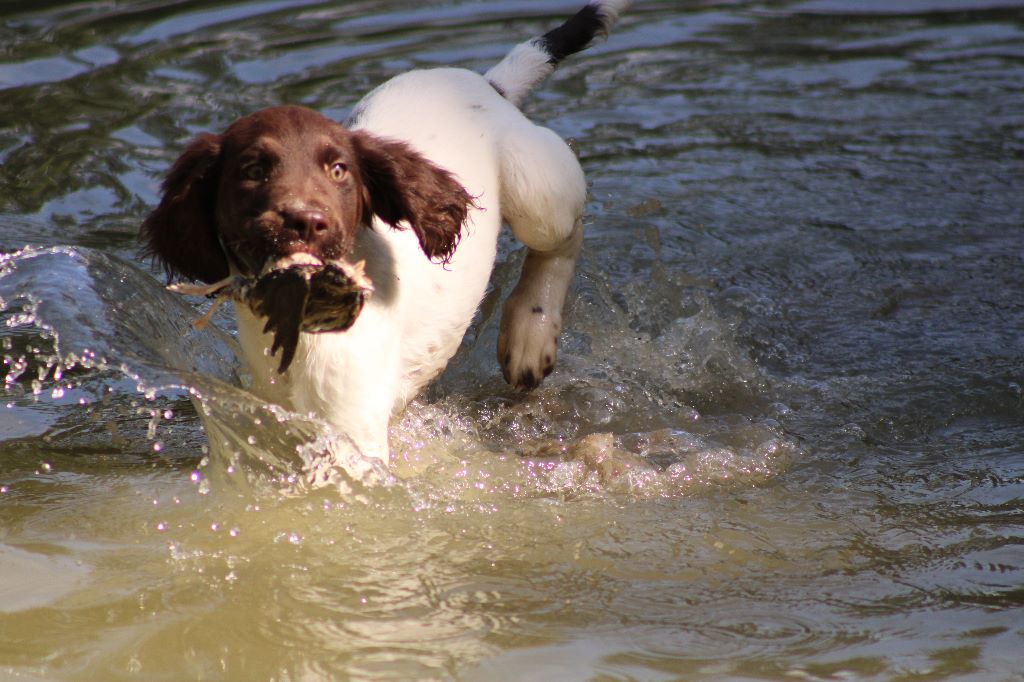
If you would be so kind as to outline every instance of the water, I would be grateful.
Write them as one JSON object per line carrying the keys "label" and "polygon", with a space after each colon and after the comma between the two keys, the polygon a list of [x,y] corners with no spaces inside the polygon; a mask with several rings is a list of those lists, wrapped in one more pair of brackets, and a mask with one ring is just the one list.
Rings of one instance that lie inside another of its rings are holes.
{"label": "water", "polygon": [[493,356],[499,300],[513,284],[521,251],[505,243],[491,293],[451,369],[393,426],[393,466],[352,475],[322,469],[317,447],[345,440],[310,420],[259,402],[241,388],[229,317],[200,333],[189,326],[202,311],[169,292],[137,251],[137,225],[156,200],[159,177],[188,138],[266,104],[301,102],[341,119],[366,89],[410,67],[459,64],[483,71],[516,42],[553,25],[574,2],[381,2],[5,3],[0,30],[0,338],[5,388],[0,413],[0,677],[49,680],[618,679],[1010,680],[1024,670],[1024,45],[1024,3],[999,0],[640,2],[609,42],[570,62],[525,106],[531,116],[576,141],[592,187],[585,252],[572,293],[558,370],[538,392],[520,397],[503,386]]}

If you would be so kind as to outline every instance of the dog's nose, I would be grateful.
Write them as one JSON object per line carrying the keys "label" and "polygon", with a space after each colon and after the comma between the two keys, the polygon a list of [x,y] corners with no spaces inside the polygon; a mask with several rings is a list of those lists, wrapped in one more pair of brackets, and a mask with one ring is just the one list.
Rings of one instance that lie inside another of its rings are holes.
{"label": "dog's nose", "polygon": [[325,212],[319,209],[304,207],[287,207],[281,210],[285,228],[296,231],[304,241],[311,241],[325,234],[329,229],[329,223]]}

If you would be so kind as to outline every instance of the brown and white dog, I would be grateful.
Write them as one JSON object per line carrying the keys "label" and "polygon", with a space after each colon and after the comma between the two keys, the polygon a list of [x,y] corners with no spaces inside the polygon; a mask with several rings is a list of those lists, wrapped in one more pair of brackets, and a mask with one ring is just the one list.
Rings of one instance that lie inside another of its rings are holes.
{"label": "brown and white dog", "polygon": [[236,305],[240,344],[258,396],[288,408],[318,416],[352,439],[364,455],[388,462],[388,424],[454,355],[488,285],[503,220],[528,250],[519,281],[503,308],[497,355],[507,382],[522,390],[537,386],[553,369],[565,298],[583,238],[582,216],[586,194],[583,172],[569,147],[551,130],[534,125],[516,107],[523,97],[550,74],[561,59],[588,46],[596,35],[605,35],[631,0],[592,0],[579,13],[546,35],[519,45],[485,75],[454,68],[411,71],[380,85],[357,105],[345,127],[305,107],[270,107],[234,121],[222,134],[202,134],[190,142],[164,180],[162,201],[141,226],[147,249],[174,276],[214,283],[232,274],[254,277],[268,265],[304,253],[321,260],[363,261],[375,290],[352,327],[345,331],[301,335],[289,370],[279,375],[270,351],[272,340],[248,306]]}

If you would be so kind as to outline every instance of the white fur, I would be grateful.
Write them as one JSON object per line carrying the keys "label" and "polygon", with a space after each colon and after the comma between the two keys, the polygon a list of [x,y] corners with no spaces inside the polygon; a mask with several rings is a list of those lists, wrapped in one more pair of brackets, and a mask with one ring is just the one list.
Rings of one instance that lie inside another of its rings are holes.
{"label": "white fur", "polygon": [[[535,38],[517,45],[497,64],[484,75],[486,79],[500,89],[506,98],[514,104],[518,105],[526,95],[550,75],[556,69],[556,63],[551,61],[551,55],[545,51],[539,39]],[[597,9],[601,17],[601,29],[597,35],[607,36],[620,17],[632,4],[633,0],[591,0],[588,5]]]}
{"label": "white fur", "polygon": [[497,64],[484,75],[490,82],[501,88],[504,95],[511,103],[518,105],[527,94],[554,72],[556,64],[550,63],[550,55],[532,40],[517,45]]}
{"label": "white fur", "polygon": [[554,357],[564,300],[582,240],[582,213],[587,192],[582,171],[570,148],[552,131],[532,124],[482,76],[462,69],[437,69],[404,73],[374,90],[358,105],[349,127],[406,142],[439,166],[454,174],[476,201],[455,254],[447,266],[428,260],[411,230],[395,230],[378,220],[359,236],[351,260],[366,259],[366,272],[376,288],[354,325],[345,332],[301,335],[294,362],[283,377],[276,373],[277,360],[269,356],[270,336],[262,334],[263,320],[257,319],[243,306],[236,306],[242,350],[253,377],[253,389],[269,400],[298,411],[314,413],[351,438],[365,455],[388,461],[388,420],[401,412],[412,397],[441,372],[456,351],[486,289],[496,254],[496,243],[503,219],[529,249],[521,279],[504,307],[498,355],[513,378],[528,370],[538,379]]}

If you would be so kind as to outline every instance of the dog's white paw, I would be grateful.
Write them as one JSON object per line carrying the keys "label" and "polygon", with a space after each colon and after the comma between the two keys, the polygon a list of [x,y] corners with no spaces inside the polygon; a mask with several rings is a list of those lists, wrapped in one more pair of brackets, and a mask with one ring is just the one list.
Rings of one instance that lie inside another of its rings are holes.
{"label": "dog's white paw", "polygon": [[553,370],[556,357],[558,340],[561,329],[561,310],[548,310],[542,303],[535,303],[513,294],[506,303],[502,316],[498,344],[498,358],[505,380],[517,390],[529,390],[537,387]]}

